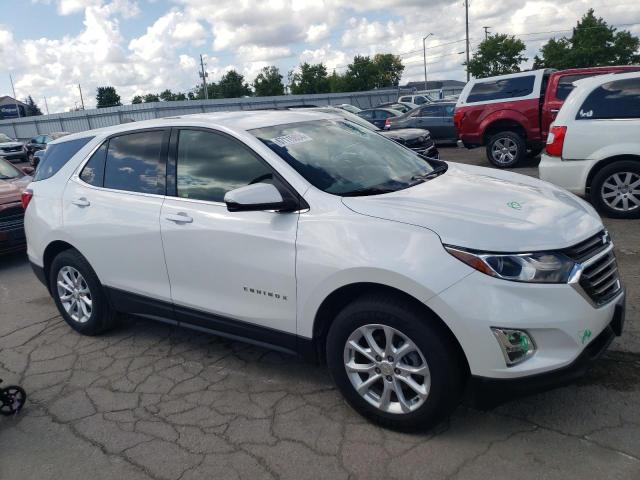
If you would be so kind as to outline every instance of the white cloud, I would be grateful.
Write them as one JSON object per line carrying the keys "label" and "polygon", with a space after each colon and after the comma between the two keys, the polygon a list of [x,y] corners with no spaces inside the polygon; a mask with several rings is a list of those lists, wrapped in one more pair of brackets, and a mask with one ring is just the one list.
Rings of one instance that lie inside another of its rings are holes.
{"label": "white cloud", "polygon": [[320,24],[312,25],[307,29],[306,36],[306,42],[315,43],[326,39],[330,34],[328,26],[325,22]]}

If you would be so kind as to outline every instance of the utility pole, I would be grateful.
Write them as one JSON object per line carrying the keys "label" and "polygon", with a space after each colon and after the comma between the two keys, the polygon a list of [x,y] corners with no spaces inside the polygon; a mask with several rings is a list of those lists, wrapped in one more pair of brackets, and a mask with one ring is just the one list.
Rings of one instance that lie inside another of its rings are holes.
{"label": "utility pole", "polygon": [[465,0],[465,13],[466,35],[466,71],[467,83],[470,79],[469,66],[469,11],[468,13],[469,7],[469,0]]}
{"label": "utility pole", "polygon": [[20,117],[20,112],[14,86],[12,76],[13,75],[9,74],[14,98],[15,108],[16,106],[16,112],[19,119]]}
{"label": "utility pole", "polygon": [[489,26],[485,26],[481,27],[485,30],[485,40],[487,40],[489,35],[488,32],[491,27]]}
{"label": "utility pole", "polygon": [[204,98],[208,100],[208,91],[207,87],[206,78],[209,74],[205,72],[203,59],[202,54],[200,54],[201,66],[201,72],[199,72],[199,76],[202,78],[204,93]]}
{"label": "utility pole", "polygon": [[47,115],[49,115],[48,103],[47,102],[46,96],[44,96],[45,107],[47,112]]}
{"label": "utility pole", "polygon": [[82,108],[82,110],[86,110],[85,109],[83,98],[82,92],[80,84],[78,84],[78,85],[80,96]]}
{"label": "utility pole", "polygon": [[430,32],[427,36],[423,37],[423,49],[424,69],[424,90],[428,90],[427,83],[427,72],[426,51],[426,39],[427,39],[434,34]]}

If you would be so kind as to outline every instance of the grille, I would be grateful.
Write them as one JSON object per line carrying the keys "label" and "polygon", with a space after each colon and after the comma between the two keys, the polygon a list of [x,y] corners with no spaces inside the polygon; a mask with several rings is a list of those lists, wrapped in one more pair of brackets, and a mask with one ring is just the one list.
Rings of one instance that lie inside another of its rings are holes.
{"label": "grille", "polygon": [[588,296],[598,305],[606,303],[618,294],[622,287],[620,282],[617,264],[611,241],[607,232],[603,230],[592,237],[574,246],[564,250],[565,254],[583,266],[582,273],[580,277],[579,284]]}
{"label": "grille", "polygon": [[4,215],[0,216],[0,231],[7,231],[19,229],[22,229],[24,225],[24,212],[20,211],[22,212],[16,214],[10,215]]}

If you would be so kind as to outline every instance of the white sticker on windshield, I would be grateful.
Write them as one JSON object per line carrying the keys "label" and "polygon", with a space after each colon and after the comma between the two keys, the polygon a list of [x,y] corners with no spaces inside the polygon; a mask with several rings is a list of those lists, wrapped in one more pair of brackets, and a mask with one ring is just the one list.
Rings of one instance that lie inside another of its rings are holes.
{"label": "white sticker on windshield", "polygon": [[312,141],[312,138],[307,135],[303,133],[295,133],[287,135],[276,137],[269,140],[281,147]]}

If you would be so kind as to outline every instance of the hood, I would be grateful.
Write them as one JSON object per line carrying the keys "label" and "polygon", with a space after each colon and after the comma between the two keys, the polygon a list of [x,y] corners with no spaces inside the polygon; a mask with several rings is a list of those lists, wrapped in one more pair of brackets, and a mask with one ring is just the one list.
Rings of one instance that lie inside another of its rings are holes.
{"label": "hood", "polygon": [[389,138],[399,138],[404,140],[408,140],[421,137],[421,136],[430,135],[429,130],[417,128],[398,128],[400,129],[388,130],[382,130],[380,133]]}
{"label": "hood", "polygon": [[8,148],[17,147],[21,147],[24,145],[20,142],[15,142],[11,141],[13,142],[0,142],[0,148]]}
{"label": "hood", "polygon": [[488,168],[449,163],[449,168],[445,173],[423,183],[401,191],[380,195],[357,197],[343,197],[343,203],[350,209],[361,214],[419,226],[430,229],[440,236],[443,243],[479,250],[499,252],[521,252],[564,248],[573,245],[604,228],[600,218],[591,206],[571,193],[545,182],[526,176]]}
{"label": "hood", "polygon": [[0,206],[9,203],[20,202],[22,192],[32,180],[32,176],[25,176],[10,180],[0,180]]}

